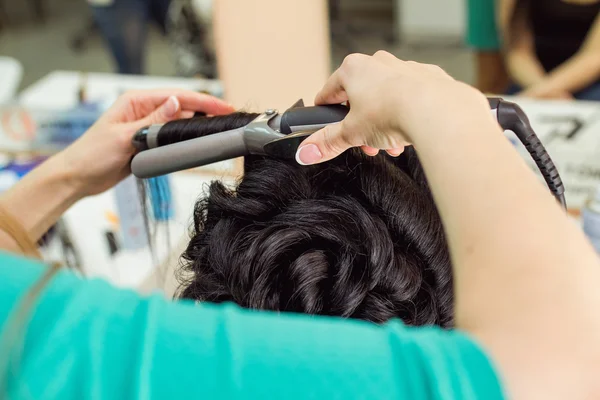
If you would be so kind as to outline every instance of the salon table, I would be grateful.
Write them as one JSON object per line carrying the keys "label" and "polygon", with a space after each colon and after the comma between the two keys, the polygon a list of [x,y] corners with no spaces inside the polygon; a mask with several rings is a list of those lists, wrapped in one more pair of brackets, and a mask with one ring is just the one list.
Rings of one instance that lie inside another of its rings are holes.
{"label": "salon table", "polygon": [[173,271],[178,264],[178,258],[189,241],[189,230],[192,225],[192,219],[195,202],[205,193],[211,181],[218,179],[229,184],[233,184],[233,178],[225,174],[196,172],[181,172],[170,175],[170,182],[174,215],[168,222],[156,223],[152,251],[147,247],[137,250],[129,250],[121,248],[115,253],[111,255],[105,232],[114,231],[111,215],[116,216],[116,198],[113,190],[81,200],[68,210],[63,218],[79,257],[79,263],[85,276],[105,278],[118,286],[135,288],[142,291],[163,290],[171,295],[176,284]]}
{"label": "salon table", "polygon": [[112,103],[122,92],[129,90],[165,88],[180,88],[201,91],[205,91],[217,96],[222,96],[222,87],[220,81],[188,78],[164,77],[113,74],[107,73],[84,73],[76,71],[54,71],[44,77],[21,92],[18,102],[32,108],[64,110],[77,106],[80,88],[84,85],[87,101],[96,101]]}

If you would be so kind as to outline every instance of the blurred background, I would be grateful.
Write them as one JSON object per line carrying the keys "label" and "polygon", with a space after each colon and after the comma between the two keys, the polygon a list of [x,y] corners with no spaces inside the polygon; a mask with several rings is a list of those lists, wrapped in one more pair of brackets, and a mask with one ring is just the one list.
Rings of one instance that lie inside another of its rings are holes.
{"label": "blurred background", "polygon": [[[237,107],[257,113],[268,108],[286,109],[302,97],[308,105],[333,70],[352,52],[371,54],[382,48],[402,59],[437,64],[455,78],[468,83],[488,94],[500,94],[522,106],[558,168],[565,184],[569,213],[581,223],[600,251],[600,21],[600,0],[22,0],[18,1],[0,0],[0,194],[46,158],[76,140],[121,93],[130,89],[185,88],[222,97]],[[170,271],[187,240],[187,231],[194,202],[215,178],[231,183],[242,173],[239,162],[231,161],[161,177],[150,184],[153,232],[145,223],[136,181],[132,177],[106,193],[82,200],[69,210],[41,243],[48,259],[61,261],[86,276],[102,276],[116,284],[146,290],[174,287]],[[535,164],[509,131],[507,136],[533,168]],[[155,246],[150,250],[147,238],[151,237]]]}
{"label": "blurred background", "polygon": [[[353,52],[372,53],[379,49],[385,49],[402,58],[438,64],[458,79],[474,84],[475,74],[472,53],[464,45],[464,35],[466,31],[466,0],[334,0],[327,3],[331,11],[328,17],[332,39],[331,48],[332,66],[338,65],[346,54]],[[0,55],[14,57],[24,65],[24,73],[20,88],[25,88],[54,70],[75,70],[91,72],[115,72],[119,70],[113,59],[94,17],[106,10],[105,1],[67,0],[30,0],[14,1],[0,0]],[[145,44],[144,73],[152,75],[174,76],[178,73],[168,37],[164,36],[161,27],[153,16],[147,16],[148,37]],[[105,23],[115,29],[121,30],[124,26],[118,26],[120,17],[114,16]],[[289,7],[292,13],[295,1],[285,0]],[[116,0],[116,2],[135,3],[131,0]],[[131,11],[138,19],[142,12]],[[268,25],[270,16],[264,21],[256,21]],[[161,1],[147,0],[148,4]],[[129,10],[123,10],[124,14],[128,15]]]}

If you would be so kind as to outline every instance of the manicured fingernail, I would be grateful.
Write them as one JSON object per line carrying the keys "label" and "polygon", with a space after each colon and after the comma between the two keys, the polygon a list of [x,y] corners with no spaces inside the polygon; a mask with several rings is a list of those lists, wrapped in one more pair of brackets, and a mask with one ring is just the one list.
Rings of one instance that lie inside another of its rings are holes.
{"label": "manicured fingernail", "polygon": [[164,106],[163,111],[164,109],[164,113],[167,118],[174,117],[179,111],[180,105],[179,101],[176,96],[171,96],[167,101]]}
{"label": "manicured fingernail", "polygon": [[296,160],[299,164],[304,165],[309,165],[314,164],[318,162],[323,158],[322,154],[317,146],[313,144],[309,144],[299,148],[296,154]]}

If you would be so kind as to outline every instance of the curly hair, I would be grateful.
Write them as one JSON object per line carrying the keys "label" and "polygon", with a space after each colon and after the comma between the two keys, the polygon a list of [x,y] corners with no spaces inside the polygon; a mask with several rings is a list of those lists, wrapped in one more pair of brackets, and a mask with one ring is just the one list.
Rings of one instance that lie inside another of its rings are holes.
{"label": "curly hair", "polygon": [[[247,308],[358,318],[379,323],[396,317],[411,325],[437,325],[448,327],[452,325],[452,279],[450,257],[441,221],[415,150],[408,148],[398,159],[381,154],[372,158],[353,148],[328,163],[311,166],[300,166],[295,161],[253,156],[245,158],[245,174],[233,190],[218,181],[212,182],[208,195],[197,202],[194,213],[194,224],[189,244],[182,257],[180,297],[199,301],[232,302]],[[187,122],[187,128],[194,125],[197,137],[246,125],[256,114],[238,114],[231,117],[201,118]],[[171,123],[172,131],[177,132],[177,123]]]}

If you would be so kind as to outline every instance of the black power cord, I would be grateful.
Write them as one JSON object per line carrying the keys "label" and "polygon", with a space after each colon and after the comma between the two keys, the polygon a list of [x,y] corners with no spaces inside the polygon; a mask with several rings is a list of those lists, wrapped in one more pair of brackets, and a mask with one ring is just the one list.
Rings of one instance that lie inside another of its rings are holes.
{"label": "black power cord", "polygon": [[492,110],[496,112],[498,122],[503,129],[512,131],[522,143],[536,164],[542,175],[548,187],[563,208],[567,208],[566,201],[564,193],[565,189],[559,173],[553,161],[533,129],[527,116],[520,106],[514,103],[503,100],[499,98],[488,98]]}

